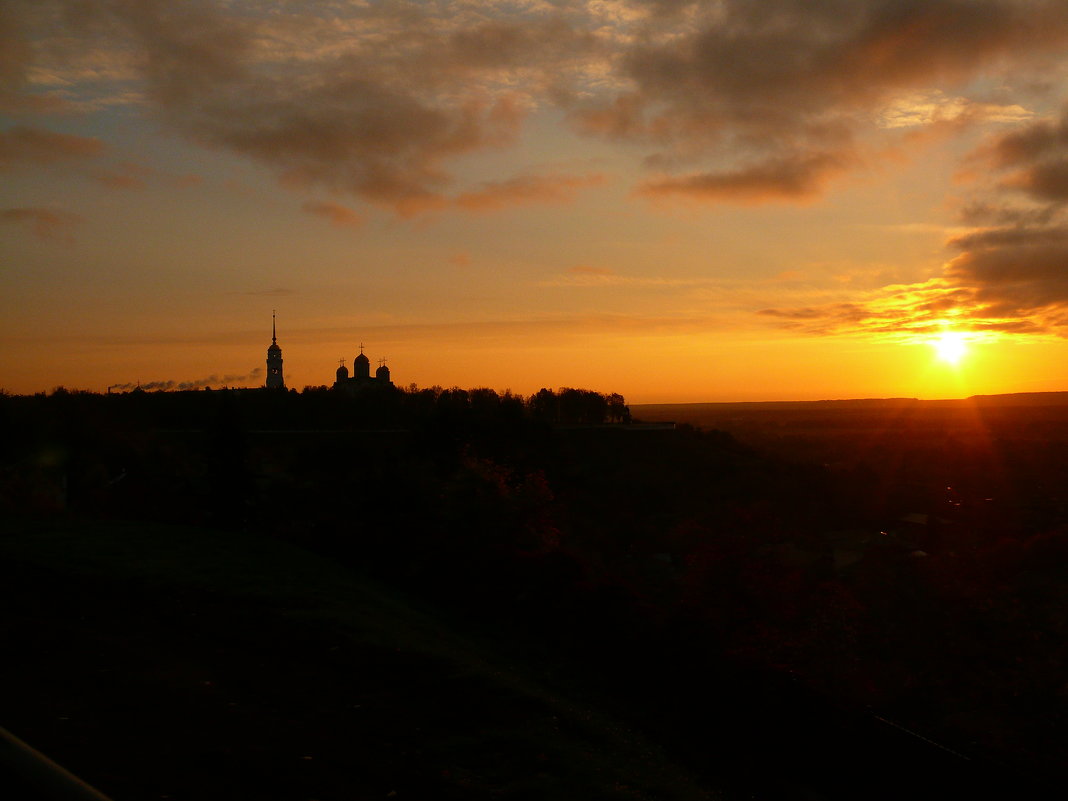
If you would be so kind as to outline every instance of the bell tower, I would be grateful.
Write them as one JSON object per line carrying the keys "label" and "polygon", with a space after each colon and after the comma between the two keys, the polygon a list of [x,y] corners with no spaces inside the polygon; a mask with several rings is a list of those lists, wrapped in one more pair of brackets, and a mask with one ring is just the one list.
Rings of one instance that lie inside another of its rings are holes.
{"label": "bell tower", "polygon": [[276,315],[272,310],[272,344],[267,348],[266,370],[266,388],[271,389],[285,389],[283,367],[282,351],[277,343],[276,332]]}

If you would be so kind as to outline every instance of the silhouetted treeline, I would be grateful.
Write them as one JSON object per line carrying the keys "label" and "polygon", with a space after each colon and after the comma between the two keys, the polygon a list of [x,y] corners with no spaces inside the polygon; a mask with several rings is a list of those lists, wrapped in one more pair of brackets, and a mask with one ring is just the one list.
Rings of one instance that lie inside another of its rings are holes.
{"label": "silhouetted treeline", "polygon": [[[826,708],[873,709],[983,761],[1005,761],[1038,775],[1055,773],[1068,738],[1068,582],[1068,453],[1047,443],[1017,441],[978,479],[967,447],[926,459],[930,441],[880,442],[878,469],[860,464],[826,466],[761,454],[722,432],[685,427],[660,432],[599,424],[627,418],[623,398],[576,390],[542,391],[529,398],[482,389],[414,389],[350,398],[324,388],[293,392],[134,394],[111,397],[67,393],[0,400],[4,447],[0,497],[5,512],[130,517],[244,528],[328,554],[491,628],[520,655],[551,651],[573,660],[575,678],[614,698],[623,697],[639,722],[686,739],[698,710],[715,709],[755,744],[772,722],[810,745],[792,744],[799,762],[819,743],[791,722],[804,704],[792,688],[803,685],[826,701]],[[758,715],[749,708],[755,696],[774,700]]]}

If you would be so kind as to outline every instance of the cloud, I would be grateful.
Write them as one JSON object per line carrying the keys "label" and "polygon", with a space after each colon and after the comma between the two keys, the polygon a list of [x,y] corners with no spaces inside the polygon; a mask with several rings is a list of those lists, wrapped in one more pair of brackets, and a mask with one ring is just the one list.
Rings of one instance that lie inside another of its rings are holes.
{"label": "cloud", "polygon": [[68,212],[54,209],[34,207],[0,209],[0,223],[24,224],[29,225],[39,239],[61,241],[69,244],[73,242],[73,229],[84,220],[81,216]]}
{"label": "cloud", "polygon": [[[492,84],[522,56],[531,57],[538,35],[518,25],[482,24],[456,29],[454,24],[439,25],[454,10],[390,5],[361,9],[332,9],[319,16],[236,14],[223,4],[126,1],[105,5],[88,3],[90,16],[139,53],[146,94],[164,119],[199,143],[235,152],[272,167],[287,186],[321,186],[388,207],[405,216],[445,205],[452,178],[443,165],[448,160],[471,152],[502,147],[514,141],[526,111],[516,97]],[[539,41],[561,43],[562,32],[554,31],[554,38]]]}
{"label": "cloud", "polygon": [[855,301],[794,308],[767,308],[758,312],[782,327],[817,335],[860,335],[909,342],[919,341],[947,328],[985,334],[1048,335],[1068,337],[1068,227],[1063,226],[1032,228],[1016,226],[978,229],[949,241],[949,246],[962,252],[947,261],[939,276],[922,283],[893,285],[861,295]]}
{"label": "cloud", "polygon": [[479,212],[496,211],[506,207],[535,204],[561,204],[573,201],[580,189],[604,184],[605,178],[602,174],[572,175],[523,175],[499,182],[488,182],[476,191],[463,193],[456,197],[455,204],[462,209]]}
{"label": "cloud", "polygon": [[680,177],[655,179],[646,182],[638,189],[638,193],[649,197],[678,196],[701,200],[758,203],[774,200],[801,200],[818,195],[831,177],[845,170],[850,161],[844,154],[819,153],[771,159],[742,168],[715,173],[694,174]]}
{"label": "cloud", "polygon": [[959,210],[962,221],[972,227],[954,233],[945,244],[955,254],[945,261],[939,275],[923,283],[890,286],[864,296],[853,303],[763,310],[761,314],[783,326],[816,334],[866,334],[907,340],[951,325],[966,330],[990,333],[1068,336],[1068,108],[1058,119],[1032,121],[988,139],[966,159],[984,178]]}
{"label": "cloud", "polygon": [[888,105],[877,113],[876,122],[881,127],[891,129],[964,122],[987,121],[1002,123],[1017,123],[1034,119],[1035,113],[1018,104],[1003,104],[975,101],[962,96],[950,97],[940,90],[936,89],[893,98]]}
{"label": "cloud", "polygon": [[98,156],[104,152],[105,146],[103,142],[96,138],[57,133],[43,129],[21,126],[16,126],[0,133],[0,170],[26,164],[46,165],[61,161],[88,159]]}
{"label": "cloud", "polygon": [[99,183],[109,188],[123,190],[139,190],[145,188],[146,180],[154,175],[155,171],[148,167],[131,162],[124,162],[111,169],[94,171],[90,176]]}
{"label": "cloud", "polygon": [[726,0],[717,4],[668,3],[620,48],[619,69],[629,85],[607,98],[595,97],[575,104],[571,118],[583,132],[658,148],[649,162],[660,167],[710,159],[715,166],[699,172],[651,181],[642,188],[644,194],[683,194],[696,199],[751,202],[773,198],[803,200],[821,191],[836,174],[867,164],[854,156],[879,152],[864,144],[881,132],[954,120],[1017,120],[1030,114],[1028,109],[944,91],[963,90],[995,68],[1010,64],[1021,74],[1040,74],[1040,55],[1059,51],[1068,40],[1068,7],[1056,2],[932,0],[766,0],[760,3]]}
{"label": "cloud", "polygon": [[948,327],[986,335],[1001,333],[1042,333],[1045,329],[1035,321],[1001,313],[983,300],[975,288],[958,286],[939,277],[920,284],[890,286],[863,296],[854,301],[795,308],[766,308],[757,313],[773,320],[778,327],[814,335],[848,335],[910,343],[925,342]]}
{"label": "cloud", "polygon": [[[1008,103],[990,86],[1036,86],[1068,42],[1068,7],[1060,0],[725,0],[562,0],[510,3],[232,3],[221,0],[40,0],[5,5],[0,20],[0,103],[92,109],[123,102],[205,147],[222,149],[265,165],[288,186],[343,193],[407,216],[450,206],[485,212],[513,203],[566,202],[589,176],[489,176],[483,187],[463,192],[451,170],[462,157],[512,147],[532,113],[560,111],[582,133],[647,149],[644,164],[661,173],[639,184],[642,195],[719,202],[808,201],[851,170],[871,168],[888,151],[886,139],[916,147],[918,130],[976,124],[1016,124],[1034,113],[1020,98]],[[1050,195],[1061,191],[1062,176],[1035,171],[1022,190]],[[113,183],[132,184],[130,177],[113,176]]]}
{"label": "cloud", "polygon": [[364,223],[364,217],[357,212],[339,204],[328,202],[316,202],[310,201],[303,204],[302,209],[306,212],[326,219],[333,225],[337,227],[360,228]]}

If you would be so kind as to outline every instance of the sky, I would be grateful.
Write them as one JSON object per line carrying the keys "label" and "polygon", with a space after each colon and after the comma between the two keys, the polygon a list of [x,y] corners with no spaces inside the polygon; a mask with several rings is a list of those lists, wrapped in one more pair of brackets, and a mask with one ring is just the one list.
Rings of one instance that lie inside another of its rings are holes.
{"label": "sky", "polygon": [[[931,398],[1068,389],[1068,4],[1060,0],[609,0],[246,2],[242,0],[4,0],[0,5],[0,388],[9,393],[133,387],[260,386],[275,310],[288,387],[331,384],[340,358],[350,367],[362,344],[374,367],[384,358],[397,385],[485,387],[522,393],[569,386],[621,393],[632,403],[887,397]],[[935,345],[948,334],[960,345],[951,356]]]}

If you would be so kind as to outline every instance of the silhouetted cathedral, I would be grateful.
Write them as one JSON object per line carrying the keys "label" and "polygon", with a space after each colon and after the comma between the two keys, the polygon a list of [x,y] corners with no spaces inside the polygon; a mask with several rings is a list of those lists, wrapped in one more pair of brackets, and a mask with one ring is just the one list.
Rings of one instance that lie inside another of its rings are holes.
{"label": "silhouetted cathedral", "polygon": [[266,388],[271,389],[285,389],[283,367],[282,351],[277,343],[275,315],[272,311],[272,344],[267,348],[266,371]]}
{"label": "silhouetted cathedral", "polygon": [[379,365],[374,376],[370,376],[370,361],[363,351],[363,345],[360,344],[360,352],[355,358],[353,364],[353,374],[350,378],[348,369],[344,364],[344,359],[340,359],[340,365],[336,372],[335,388],[353,392],[364,389],[393,387],[389,370],[385,363],[385,359],[379,359]]}

